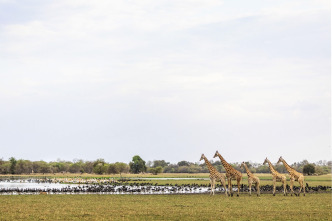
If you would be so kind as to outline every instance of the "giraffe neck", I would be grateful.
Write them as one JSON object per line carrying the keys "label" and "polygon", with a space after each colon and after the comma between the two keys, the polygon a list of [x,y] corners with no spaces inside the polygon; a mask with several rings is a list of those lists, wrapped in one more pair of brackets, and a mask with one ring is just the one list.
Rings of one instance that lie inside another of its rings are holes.
{"label": "giraffe neck", "polygon": [[218,152],[218,156],[220,159],[222,164],[227,171],[229,167],[229,165],[219,153]]}
{"label": "giraffe neck", "polygon": [[215,171],[214,167],[213,167],[206,157],[204,155],[204,160],[210,172],[210,173]]}
{"label": "giraffe neck", "polygon": [[272,173],[276,172],[276,171],[273,166],[271,162],[268,160],[267,161],[269,165],[270,170]]}
{"label": "giraffe neck", "polygon": [[244,164],[245,169],[248,176],[251,176],[252,174],[249,170],[246,164]]}
{"label": "giraffe neck", "polygon": [[289,173],[295,170],[287,164],[286,161],[282,159],[282,163],[283,163],[286,169]]}

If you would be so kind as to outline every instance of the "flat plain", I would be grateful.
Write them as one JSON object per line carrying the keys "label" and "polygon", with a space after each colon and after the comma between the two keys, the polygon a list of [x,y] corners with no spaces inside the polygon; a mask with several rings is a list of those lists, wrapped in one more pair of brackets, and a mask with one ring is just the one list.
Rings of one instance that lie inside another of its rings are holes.
{"label": "flat plain", "polygon": [[[270,193],[263,194],[258,198],[255,193],[251,196],[246,193],[241,193],[239,197],[227,197],[219,191],[213,197],[208,194],[170,194],[166,195],[158,194],[151,195],[125,194],[114,195],[104,194],[83,194],[17,195],[0,195],[0,220],[331,220],[331,206],[332,198],[331,191],[329,187],[327,191],[311,192],[299,197],[293,196],[283,196],[280,192],[274,196]],[[143,182],[160,185],[168,184],[172,185],[209,184],[208,174],[160,174],[156,175],[144,174],[100,175],[78,174],[35,174],[34,178],[61,178],[100,179],[108,179],[112,180],[127,179],[128,183],[139,183]],[[331,186],[331,174],[320,176],[306,176],[305,180],[311,187],[320,185]],[[258,174],[263,185],[272,185],[271,174]],[[246,174],[244,174],[242,183],[247,184]],[[31,177],[31,175],[21,176],[16,178],[24,178]],[[3,180],[7,176],[0,176]],[[177,178],[168,180],[166,178]],[[147,180],[138,180],[144,178]]]}
{"label": "flat plain", "polygon": [[331,193],[308,194],[304,196],[297,197],[285,196],[278,194],[274,197],[270,194],[264,194],[260,197],[252,196],[251,197],[244,193],[237,197],[227,197],[223,194],[219,193],[213,196],[206,194],[164,195],[98,195],[94,194],[86,195],[22,195],[0,196],[0,220],[331,220]]}

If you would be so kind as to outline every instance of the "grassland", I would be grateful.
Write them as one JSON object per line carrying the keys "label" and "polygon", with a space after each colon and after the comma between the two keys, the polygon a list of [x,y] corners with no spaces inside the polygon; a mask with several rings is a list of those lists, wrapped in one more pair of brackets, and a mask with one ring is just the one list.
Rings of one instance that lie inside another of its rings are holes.
{"label": "grassland", "polygon": [[[239,197],[227,197],[222,193],[218,192],[215,196],[210,197],[208,194],[164,195],[111,195],[103,194],[97,195],[93,194],[85,195],[0,195],[0,220],[331,220],[331,190],[324,193],[310,193],[305,196],[294,197],[278,194],[274,197],[270,194],[263,194],[259,197],[253,196],[249,197],[247,193],[241,193]],[[24,176],[25,178],[33,176],[37,178],[72,177],[105,179],[109,178],[117,180],[121,178],[131,178],[135,180],[128,182],[147,182],[159,185],[172,184],[209,184],[208,174],[160,174],[156,175],[146,174],[99,175],[83,174],[37,174]],[[331,187],[331,174],[320,176],[306,176],[305,180],[311,186],[323,185]],[[272,184],[272,178],[270,174],[258,174],[263,185]],[[178,180],[156,180],[151,178],[178,178]],[[247,184],[247,178],[245,173],[242,183]],[[136,178],[147,178],[141,181]],[[182,178],[197,178],[192,180]]]}
{"label": "grassland", "polygon": [[274,197],[269,194],[263,195],[259,197],[242,194],[238,197],[226,197],[222,194],[218,194],[212,197],[206,194],[186,195],[30,195],[0,196],[0,220],[331,220],[331,194],[327,193],[321,193],[319,194],[308,194],[304,197],[285,197],[280,194]]}

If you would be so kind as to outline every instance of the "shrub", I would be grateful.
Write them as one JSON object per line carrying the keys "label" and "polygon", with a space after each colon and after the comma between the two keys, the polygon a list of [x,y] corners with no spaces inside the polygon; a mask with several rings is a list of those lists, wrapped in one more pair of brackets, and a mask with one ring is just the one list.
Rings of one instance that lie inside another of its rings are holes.
{"label": "shrub", "polygon": [[157,173],[162,173],[163,169],[161,166],[159,166],[155,168],[149,168],[149,172],[155,175],[159,174]]}
{"label": "shrub", "polygon": [[307,164],[305,165],[304,165],[303,169],[303,173],[306,174],[311,175],[309,174],[314,174],[315,172],[315,166],[312,164]]}

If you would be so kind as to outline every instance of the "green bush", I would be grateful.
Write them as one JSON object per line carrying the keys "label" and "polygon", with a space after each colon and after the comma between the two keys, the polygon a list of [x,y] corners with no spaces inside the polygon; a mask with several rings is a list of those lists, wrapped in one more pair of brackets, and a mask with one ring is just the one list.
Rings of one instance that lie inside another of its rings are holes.
{"label": "green bush", "polygon": [[309,174],[314,174],[315,172],[315,165],[311,164],[307,164],[305,165],[304,165],[303,169],[303,173],[306,174],[311,175]]}

